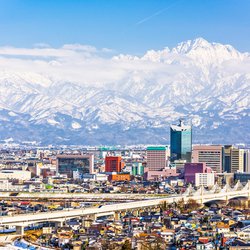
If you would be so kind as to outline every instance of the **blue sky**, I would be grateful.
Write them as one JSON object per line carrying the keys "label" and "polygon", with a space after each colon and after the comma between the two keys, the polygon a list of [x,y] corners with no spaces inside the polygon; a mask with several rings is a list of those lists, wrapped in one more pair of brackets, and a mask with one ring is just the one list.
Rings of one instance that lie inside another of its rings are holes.
{"label": "blue sky", "polygon": [[123,0],[20,0],[0,0],[0,46],[31,47],[35,44],[44,43],[57,47],[71,43],[89,44],[98,48],[110,48],[120,53],[131,53],[140,55],[149,49],[161,49],[166,46],[173,47],[179,42],[200,37],[212,41],[230,44],[241,51],[250,51],[250,0],[244,0]]}

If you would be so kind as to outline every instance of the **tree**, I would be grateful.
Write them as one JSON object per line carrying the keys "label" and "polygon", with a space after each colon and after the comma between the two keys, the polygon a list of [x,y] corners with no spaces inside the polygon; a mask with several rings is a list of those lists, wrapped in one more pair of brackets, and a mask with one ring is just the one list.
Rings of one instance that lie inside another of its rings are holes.
{"label": "tree", "polygon": [[126,193],[128,190],[129,189],[125,186],[121,186],[120,190],[122,194],[123,193]]}
{"label": "tree", "polygon": [[129,240],[125,240],[125,241],[121,249],[122,250],[131,250],[132,248],[131,244]]}
{"label": "tree", "polygon": [[166,211],[168,207],[167,203],[168,202],[164,201],[160,204],[160,207],[161,211]]}
{"label": "tree", "polygon": [[240,207],[240,201],[235,199],[233,199],[229,201],[228,205],[231,207],[235,208]]}
{"label": "tree", "polygon": [[177,204],[176,202],[176,207],[182,212],[183,211],[185,206],[184,199],[180,199],[182,200],[178,200]]}
{"label": "tree", "polygon": [[157,237],[154,243],[156,244],[153,246],[153,249],[155,250],[162,250],[166,249],[166,244],[163,238],[159,237]]}
{"label": "tree", "polygon": [[204,223],[208,223],[209,221],[209,217],[206,215],[202,217],[202,222]]}
{"label": "tree", "polygon": [[142,241],[141,244],[141,249],[144,250],[165,250],[166,248],[166,244],[163,238],[158,236],[154,239],[150,239],[148,238]]}
{"label": "tree", "polygon": [[186,204],[186,208],[190,210],[196,210],[200,208],[200,204],[195,200],[193,199],[189,199]]}

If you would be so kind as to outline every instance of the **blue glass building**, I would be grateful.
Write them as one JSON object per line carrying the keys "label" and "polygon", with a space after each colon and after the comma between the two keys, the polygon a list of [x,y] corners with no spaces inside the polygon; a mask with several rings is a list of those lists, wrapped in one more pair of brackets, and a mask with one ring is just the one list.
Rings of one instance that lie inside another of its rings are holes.
{"label": "blue glass building", "polygon": [[170,128],[170,143],[171,161],[178,160],[186,160],[186,162],[191,162],[192,150],[192,127],[190,126],[184,125],[182,120],[181,119],[178,125],[171,125]]}

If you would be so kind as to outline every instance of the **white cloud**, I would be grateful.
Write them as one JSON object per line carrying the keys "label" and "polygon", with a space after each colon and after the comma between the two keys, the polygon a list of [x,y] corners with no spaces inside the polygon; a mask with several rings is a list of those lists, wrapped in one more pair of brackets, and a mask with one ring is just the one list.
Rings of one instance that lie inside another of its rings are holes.
{"label": "white cloud", "polygon": [[35,49],[36,48],[50,48],[51,46],[49,44],[45,43],[37,43],[33,45]]}
{"label": "white cloud", "polygon": [[95,53],[98,52],[97,48],[96,48],[93,46],[88,45],[76,44],[66,44],[62,46],[62,49],[71,50],[79,51],[83,51],[91,53]]}
{"label": "white cloud", "polygon": [[0,55],[5,56],[23,56],[30,57],[28,56],[37,57],[68,57],[73,56],[75,52],[72,50],[64,49],[44,48],[31,48],[33,49],[25,48],[5,47],[0,47]]}
{"label": "white cloud", "polygon": [[[142,57],[138,57],[131,55],[117,55],[113,56],[114,51],[106,48],[98,49],[90,45],[74,44],[66,44],[59,48],[53,48],[45,44],[40,44],[33,48],[18,48],[8,46],[0,47],[0,70],[16,72],[31,72],[49,76],[49,78],[58,81],[73,81],[82,84],[100,85],[108,83],[114,83],[121,82],[122,79],[126,79],[134,73],[141,79],[151,78],[156,82],[163,84],[166,80],[170,80],[181,79],[183,73],[187,74],[192,71],[198,71],[198,68],[203,67],[208,65],[202,65],[202,61],[195,60],[199,58],[209,61],[209,55],[207,51],[206,58],[199,56],[200,50],[194,50],[190,57],[188,54],[181,54],[175,53],[176,49],[170,50],[168,48],[158,51],[151,50],[147,52]],[[249,56],[246,54],[239,54],[239,61],[237,58],[238,53],[234,53],[233,59],[229,61],[231,51],[224,49],[218,65],[213,65],[213,67],[225,67],[224,72],[229,74],[238,70],[242,73],[247,73],[249,68]],[[221,48],[217,48],[216,53],[220,53]],[[211,54],[211,59],[213,63],[214,54]],[[222,60],[225,56],[225,61]]]}

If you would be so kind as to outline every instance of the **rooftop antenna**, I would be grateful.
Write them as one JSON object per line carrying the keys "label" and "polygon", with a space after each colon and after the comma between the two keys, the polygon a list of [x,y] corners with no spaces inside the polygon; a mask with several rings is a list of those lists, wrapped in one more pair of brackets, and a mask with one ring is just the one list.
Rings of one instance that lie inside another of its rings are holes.
{"label": "rooftop antenna", "polygon": [[184,124],[183,120],[184,121],[183,117],[182,119],[181,117],[179,120],[179,125],[181,128]]}

